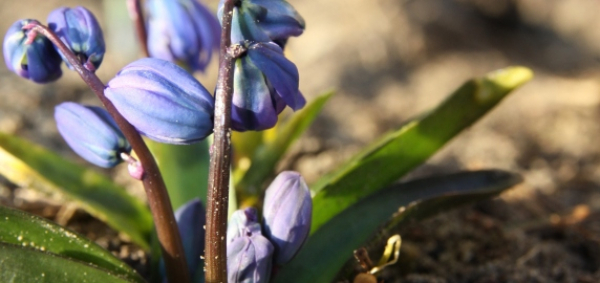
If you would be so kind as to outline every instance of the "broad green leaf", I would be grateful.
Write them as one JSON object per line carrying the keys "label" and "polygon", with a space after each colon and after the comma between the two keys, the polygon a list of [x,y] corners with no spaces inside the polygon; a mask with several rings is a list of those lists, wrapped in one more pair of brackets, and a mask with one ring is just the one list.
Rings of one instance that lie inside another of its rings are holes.
{"label": "broad green leaf", "polygon": [[446,143],[464,129],[470,126],[495,106],[510,92],[530,80],[533,75],[529,69],[522,67],[511,67],[491,73],[484,77],[468,81],[464,84],[436,108],[421,117],[409,122],[396,131],[386,135],[338,169],[322,178],[316,183],[310,187],[316,194],[313,199],[314,204],[313,219],[311,233],[313,233],[330,219],[354,203],[392,183],[425,161]]}
{"label": "broad green leaf", "polygon": [[144,282],[144,280],[130,267],[115,257],[109,252],[88,239],[66,229],[52,222],[37,216],[29,214],[25,212],[0,206],[0,243],[11,244],[59,255],[63,257],[91,264],[108,271],[118,276],[126,279],[132,282]]}
{"label": "broad green leaf", "polygon": [[[380,191],[358,202],[333,218],[325,225],[311,235],[298,254],[293,260],[281,268],[274,280],[277,283],[314,282],[331,282],[337,272],[351,256],[353,251],[366,241],[376,232],[377,228],[384,224],[399,208],[424,199],[435,198],[445,205],[445,209],[470,201],[491,197],[522,181],[521,177],[512,173],[491,170],[487,171],[466,172],[437,177],[422,179],[396,185]],[[418,202],[413,207],[419,206]]]}
{"label": "broad green leaf", "polygon": [[84,282],[93,283],[100,283],[139,282],[120,277],[105,270],[96,267],[87,263],[70,260],[66,258],[34,249],[4,243],[0,243],[0,282],[12,283],[29,282],[45,282],[52,283],[56,282],[69,283],[80,283]]}
{"label": "broad green leaf", "polygon": [[145,140],[157,162],[167,188],[173,208],[176,209],[182,205],[195,198],[200,198],[203,203],[206,204],[209,162],[209,146],[207,140],[190,145],[176,145],[160,143],[147,139]]}
{"label": "broad green leaf", "polygon": [[251,160],[251,164],[241,180],[235,185],[237,190],[246,194],[255,196],[261,193],[261,186],[270,175],[274,173],[274,169],[278,162],[295,140],[309,127],[320,112],[325,104],[333,94],[333,92],[329,92],[319,96],[315,99],[303,109],[293,114],[290,119],[279,127],[273,140],[265,142],[262,146],[257,147],[254,155]]}
{"label": "broad green leaf", "polygon": [[56,154],[40,146],[25,140],[0,132],[0,174],[5,176],[10,181],[23,187],[29,187],[48,192],[59,192],[97,218],[105,222],[116,230],[126,233],[132,240],[143,248],[148,249],[148,241],[150,232],[153,228],[151,215],[148,208],[139,200],[131,196],[122,188],[114,184],[111,180],[100,174],[71,162]]}

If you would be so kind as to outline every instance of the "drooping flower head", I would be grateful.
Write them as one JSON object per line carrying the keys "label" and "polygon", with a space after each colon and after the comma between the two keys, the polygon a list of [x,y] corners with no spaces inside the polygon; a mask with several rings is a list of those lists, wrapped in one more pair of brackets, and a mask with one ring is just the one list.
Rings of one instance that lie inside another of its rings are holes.
{"label": "drooping flower head", "polygon": [[55,50],[51,42],[45,37],[41,35],[36,35],[32,38],[30,38],[27,31],[23,30],[23,27],[37,21],[29,19],[16,21],[9,29],[4,37],[3,48],[4,59],[8,69],[14,72],[24,78],[29,79],[37,83],[46,83],[54,81],[61,77],[62,73],[60,65],[62,61],[59,55]]}
{"label": "drooping flower head", "polygon": [[298,251],[308,236],[310,230],[312,213],[312,201],[308,187],[299,173],[290,171],[284,171],[277,176],[266,191],[263,210],[265,236],[272,242],[275,247],[274,259],[276,263],[281,265],[289,262]]}
{"label": "drooping flower head", "polygon": [[237,131],[256,130],[263,130],[271,128],[277,123],[278,115],[287,105],[295,111],[302,108],[306,102],[299,90],[299,74],[295,65],[284,57],[282,50],[276,43],[259,43],[245,41],[244,45],[247,49],[246,53],[235,61],[232,115],[232,128]]}
{"label": "drooping flower head", "polygon": [[[239,0],[238,4],[233,11],[231,42],[236,43],[246,40],[261,42],[267,42],[271,41],[284,43],[291,36],[298,36],[302,34],[305,28],[305,23],[303,19],[293,7],[287,2],[283,0]],[[222,20],[223,0],[220,3],[218,13],[220,21]]]}
{"label": "drooping flower head", "polygon": [[183,69],[170,62],[153,58],[144,58],[127,65],[107,85],[105,92],[106,97],[110,100],[121,114],[141,133],[158,142],[176,144],[189,144],[200,141],[213,132],[214,99],[206,89],[193,77]]}
{"label": "drooping flower head", "polygon": [[[105,51],[105,44],[103,34],[98,22],[92,13],[84,7],[79,6],[74,8],[61,7],[51,12],[48,17],[48,27],[57,34],[63,43],[70,48],[73,53],[80,59],[82,64],[90,63],[94,66],[94,70],[98,68],[102,62]],[[58,51],[69,68],[73,69],[61,52],[57,48]]]}
{"label": "drooping flower head", "polygon": [[148,34],[148,49],[151,57],[157,58],[180,64],[184,64],[195,71],[203,71],[210,61],[213,50],[218,48],[220,36],[220,26],[214,14],[196,0],[147,0],[148,18],[147,26]]}
{"label": "drooping flower head", "polygon": [[65,102],[56,106],[54,115],[58,130],[69,146],[80,156],[86,160],[98,166],[106,168],[113,167],[122,161],[120,153],[130,153],[131,147],[108,112],[102,108],[93,106],[85,106],[71,102]]}

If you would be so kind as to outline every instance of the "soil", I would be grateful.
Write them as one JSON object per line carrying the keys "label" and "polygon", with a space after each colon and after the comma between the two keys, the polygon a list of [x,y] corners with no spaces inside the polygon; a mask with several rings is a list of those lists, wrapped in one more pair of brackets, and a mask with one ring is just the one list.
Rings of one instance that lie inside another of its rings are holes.
{"label": "soil", "polygon": [[[309,183],[338,165],[382,134],[398,127],[411,117],[433,107],[467,79],[510,65],[523,65],[534,69],[535,79],[512,94],[474,126],[465,131],[404,180],[455,171],[495,168],[521,173],[526,181],[498,197],[399,228],[403,241],[400,261],[378,274],[380,280],[394,282],[600,282],[600,145],[600,33],[599,2],[580,0],[377,0],[365,1],[321,0],[308,1],[290,0],[307,21],[306,34],[289,42],[289,56],[298,66],[301,76],[301,89],[308,100],[330,88],[337,92],[316,122],[294,147],[280,169],[290,168],[301,172]],[[17,77],[4,68],[0,68],[0,131],[16,134],[53,149],[77,160],[58,135],[52,117],[54,105],[65,100],[96,103],[91,93],[76,75],[64,68],[65,76],[59,82],[47,85],[36,85]],[[17,19],[25,17],[44,19],[54,7],[84,5],[98,15],[105,30],[109,49],[99,75],[105,81],[138,55],[131,28],[121,7],[124,1],[20,0],[0,3],[0,30],[5,30]],[[0,202],[47,217],[91,238],[146,274],[144,253],[110,228],[55,195],[51,197],[18,187],[3,179],[0,183]],[[143,199],[140,188],[118,169],[106,172]],[[214,64],[211,70],[197,77],[210,88],[216,73]],[[379,258],[382,244],[369,248],[372,259]],[[205,0],[214,8],[218,2]]]}

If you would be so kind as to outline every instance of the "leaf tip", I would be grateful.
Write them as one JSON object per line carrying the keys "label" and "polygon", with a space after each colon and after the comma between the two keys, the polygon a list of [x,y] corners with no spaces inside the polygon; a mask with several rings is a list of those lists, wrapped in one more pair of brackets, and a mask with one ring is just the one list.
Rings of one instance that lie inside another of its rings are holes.
{"label": "leaf tip", "polygon": [[533,71],[527,67],[519,66],[512,66],[506,68],[500,69],[489,74],[484,78],[487,80],[496,85],[505,89],[510,90],[514,89],[520,86],[529,81],[533,78]]}

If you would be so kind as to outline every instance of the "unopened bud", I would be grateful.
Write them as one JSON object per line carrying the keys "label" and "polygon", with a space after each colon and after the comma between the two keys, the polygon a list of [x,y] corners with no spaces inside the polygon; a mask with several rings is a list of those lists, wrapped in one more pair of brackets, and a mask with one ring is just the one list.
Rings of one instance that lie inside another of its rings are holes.
{"label": "unopened bud", "polygon": [[200,141],[212,133],[213,125],[214,100],[210,93],[193,77],[183,69],[170,62],[153,58],[144,58],[127,65],[109,82],[105,91],[106,96],[123,116],[141,133],[158,142],[174,144],[189,144]]}
{"label": "unopened bud", "polygon": [[37,83],[46,83],[54,81],[62,76],[61,66],[62,60],[52,44],[47,38],[32,31],[23,30],[24,26],[37,21],[29,19],[16,21],[8,30],[4,38],[3,47],[3,51],[5,62],[9,70],[14,72],[24,78],[29,79]]}
{"label": "unopened bud", "polygon": [[252,209],[239,210],[234,213],[228,227],[227,260],[228,282],[261,283],[265,283],[269,281],[271,272],[274,248],[267,238],[262,236],[260,224],[256,220],[256,211]]}
{"label": "unopened bud", "polygon": [[312,211],[312,201],[308,187],[302,177],[297,172],[285,171],[278,175],[266,191],[263,212],[264,216],[265,236],[272,242],[275,247],[275,252],[274,259],[277,264],[284,264],[291,260],[300,248],[306,239],[310,230]]}
{"label": "unopened bud", "polygon": [[231,242],[235,238],[241,237],[248,233],[255,233],[261,229],[260,225],[258,222],[258,218],[256,209],[252,208],[248,208],[235,211],[231,216],[228,223],[227,236],[227,243]]}
{"label": "unopened bud", "polygon": [[220,37],[220,26],[214,14],[211,12],[197,0],[179,0],[175,1],[159,0],[147,0],[148,16],[148,50],[151,57],[157,58],[177,63],[182,63],[195,71],[203,71],[210,61],[213,51],[218,48]]}
{"label": "unopened bud", "polygon": [[[105,51],[105,44],[102,31],[96,19],[92,13],[84,7],[79,6],[74,8],[61,7],[51,12],[48,17],[48,26],[71,50],[82,62],[80,63],[89,67],[89,62],[93,67],[92,71],[98,68],[102,61]],[[61,52],[57,49],[63,58],[63,60],[69,68],[73,69]]]}
{"label": "unopened bud", "polygon": [[86,160],[98,166],[106,168],[113,167],[122,161],[121,156],[121,152],[130,153],[131,147],[118,127],[108,112],[102,108],[93,106],[85,106],[71,102],[65,102],[56,106],[54,114],[58,130],[69,146],[80,156]]}

